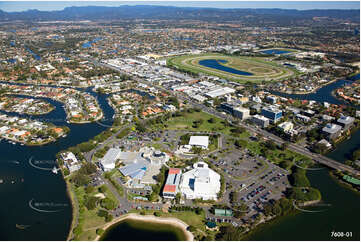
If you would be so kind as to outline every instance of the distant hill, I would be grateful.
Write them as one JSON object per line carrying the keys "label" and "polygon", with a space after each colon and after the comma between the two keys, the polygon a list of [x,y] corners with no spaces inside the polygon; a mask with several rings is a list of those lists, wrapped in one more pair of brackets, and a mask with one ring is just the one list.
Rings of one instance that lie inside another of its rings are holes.
{"label": "distant hill", "polygon": [[130,6],[124,5],[119,7],[105,7],[97,6],[75,7],[68,7],[59,11],[46,11],[30,10],[22,12],[5,12],[0,10],[0,21],[13,21],[17,20],[30,21],[80,20],[110,20],[133,19],[164,19],[185,20],[187,19],[213,21],[234,21],[245,20],[245,22],[261,23],[265,22],[288,26],[293,23],[304,20],[311,20],[315,17],[323,17],[337,19],[341,19],[359,23],[360,19],[360,10],[308,10],[274,9],[227,9],[183,7],[157,6],[144,5]]}

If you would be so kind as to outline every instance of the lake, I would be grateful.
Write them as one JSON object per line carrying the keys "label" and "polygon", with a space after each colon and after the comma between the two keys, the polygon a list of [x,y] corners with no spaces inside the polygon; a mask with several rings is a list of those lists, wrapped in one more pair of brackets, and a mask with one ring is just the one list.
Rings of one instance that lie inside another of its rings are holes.
{"label": "lake", "polygon": [[110,227],[105,233],[100,240],[111,241],[170,241],[185,240],[185,236],[182,230],[173,226],[166,224],[154,223],[129,219],[123,221]]}
{"label": "lake", "polygon": [[234,74],[248,76],[252,76],[253,74],[248,72],[242,71],[229,67],[225,66],[219,63],[227,63],[227,61],[226,60],[206,59],[205,60],[201,60],[199,61],[199,65],[210,68]]}
{"label": "lake", "polygon": [[267,49],[269,50],[264,50],[259,52],[266,54],[275,55],[291,53],[291,51],[282,50],[276,49]]}

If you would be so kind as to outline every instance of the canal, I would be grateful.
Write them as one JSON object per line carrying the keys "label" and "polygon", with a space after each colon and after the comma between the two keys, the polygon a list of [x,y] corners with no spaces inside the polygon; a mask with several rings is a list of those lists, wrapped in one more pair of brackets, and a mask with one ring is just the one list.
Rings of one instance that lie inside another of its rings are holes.
{"label": "canal", "polygon": [[[58,141],[44,146],[34,147],[22,146],[18,144],[14,145],[3,139],[0,143],[0,179],[3,181],[0,184],[0,193],[2,194],[0,202],[0,214],[1,218],[0,225],[0,240],[66,240],[67,235],[71,224],[72,214],[70,201],[66,193],[66,185],[61,174],[54,174],[49,170],[39,169],[35,168],[29,164],[29,159],[32,158],[32,163],[41,168],[52,168],[55,164],[55,154],[67,148],[89,140],[106,129],[105,125],[100,125],[96,123],[82,124],[70,124],[66,122],[66,115],[63,106],[63,104],[47,98],[39,98],[50,102],[56,108],[48,114],[36,116],[22,115],[17,115],[23,117],[31,117],[35,120],[45,121],[53,123],[56,125],[65,125],[69,127],[70,131],[67,137],[59,139]],[[106,100],[107,95],[99,95],[88,90],[91,94],[97,96],[98,102],[104,113],[104,121],[101,123],[111,125],[114,111],[108,104]],[[15,113],[7,113],[10,115]]]}

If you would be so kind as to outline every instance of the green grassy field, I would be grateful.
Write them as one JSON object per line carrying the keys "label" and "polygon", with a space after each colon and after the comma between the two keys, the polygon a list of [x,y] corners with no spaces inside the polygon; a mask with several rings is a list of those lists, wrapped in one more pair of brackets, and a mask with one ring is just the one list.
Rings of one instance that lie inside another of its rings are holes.
{"label": "green grassy field", "polygon": [[[253,81],[254,82],[266,81],[283,79],[295,75],[295,74],[292,70],[277,64],[276,62],[267,61],[267,58],[259,57],[241,57],[222,55],[223,54],[207,53],[209,54],[195,55],[191,55],[174,57],[167,60],[167,64],[178,67],[178,68],[195,73],[202,73],[215,76],[226,79],[241,82]],[[211,68],[200,65],[199,61],[207,59],[224,60],[228,61],[225,63],[218,63],[224,66],[232,68],[238,70],[252,73],[253,75],[248,76],[244,75],[240,75]]]}
{"label": "green grassy field", "polygon": [[[191,113],[185,112],[184,116],[176,117],[172,118],[166,122],[167,128],[162,125],[154,125],[150,128],[153,130],[167,129],[168,130],[179,130],[196,131],[203,132],[201,131],[212,132],[221,132],[225,134],[230,135],[231,134],[230,130],[231,128],[223,123],[224,121],[219,118],[204,112],[197,112],[195,111]],[[194,126],[194,122],[200,120],[204,121],[197,127]],[[215,119],[213,123],[209,122],[211,118]]]}

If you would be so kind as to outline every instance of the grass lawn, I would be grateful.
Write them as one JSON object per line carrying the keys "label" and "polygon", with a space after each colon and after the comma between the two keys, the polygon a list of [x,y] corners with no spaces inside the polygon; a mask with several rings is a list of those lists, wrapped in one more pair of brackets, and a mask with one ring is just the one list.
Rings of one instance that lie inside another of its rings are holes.
{"label": "grass lawn", "polygon": [[83,220],[84,218],[83,226],[84,230],[102,225],[106,223],[104,217],[100,217],[97,215],[98,209],[90,210],[85,209],[85,211],[83,214]]}
{"label": "grass lawn", "polygon": [[[151,127],[152,130],[166,129],[171,130],[182,130],[202,132],[202,131],[209,132],[221,132],[228,135],[231,133],[229,126],[225,126],[224,121],[219,118],[204,112],[198,112],[194,111],[193,113],[184,112],[183,116],[171,118],[166,122],[166,128],[158,124]],[[200,127],[193,127],[195,121],[199,120],[203,120],[203,123],[198,126]],[[213,117],[214,123],[207,122]]]}
{"label": "grass lawn", "polygon": [[96,235],[96,231],[95,229],[93,230],[89,230],[85,232],[82,233],[78,238],[79,241],[92,241],[96,238],[97,234]]}

